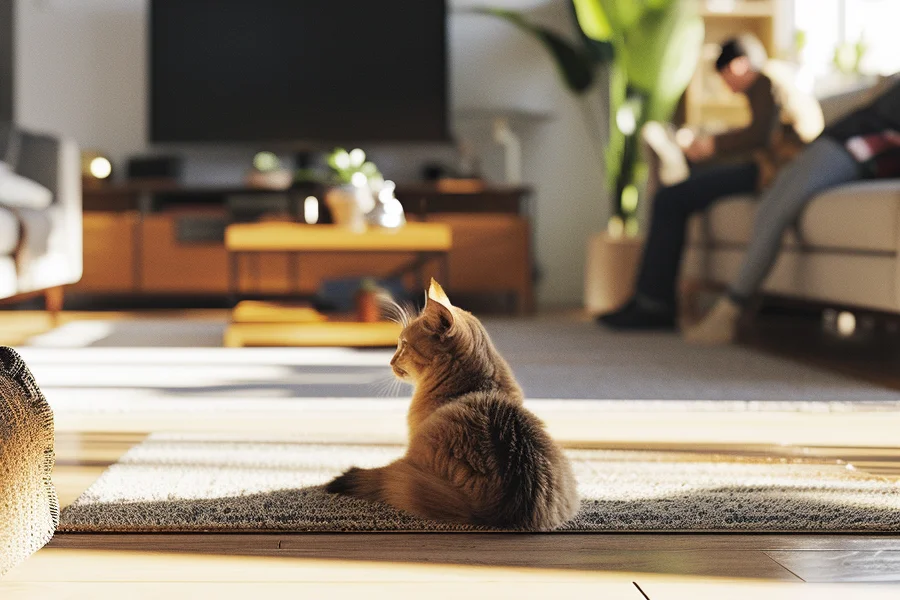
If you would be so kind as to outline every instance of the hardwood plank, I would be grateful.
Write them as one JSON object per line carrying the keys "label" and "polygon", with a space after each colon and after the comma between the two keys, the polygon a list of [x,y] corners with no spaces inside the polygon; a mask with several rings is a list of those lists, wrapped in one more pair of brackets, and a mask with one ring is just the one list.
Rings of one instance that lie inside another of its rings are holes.
{"label": "hardwood plank", "polygon": [[110,534],[60,533],[51,542],[51,547],[66,549],[101,549],[142,550],[154,549],[167,552],[183,550],[200,551],[212,543],[222,554],[264,554],[275,549],[284,552],[318,552],[348,557],[372,547],[385,552],[414,554],[422,549],[459,544],[453,547],[478,550],[490,560],[491,553],[530,552],[563,553],[573,548],[582,553],[596,553],[608,551],[754,551],[851,551],[855,550],[886,551],[900,551],[900,535],[816,534],[624,534],[609,533],[589,534],[528,534],[441,533],[421,534],[383,533],[346,533],[342,534],[273,532],[269,534],[248,534],[228,533],[206,534]]}
{"label": "hardwood plank", "polygon": [[873,586],[864,586],[857,584],[810,584],[758,582],[739,580],[723,580],[711,579],[707,581],[663,580],[665,579],[642,578],[639,582],[641,588],[651,600],[797,600],[897,600],[897,588],[891,585]]}
{"label": "hardwood plank", "polygon": [[575,581],[594,582],[607,580],[629,582],[633,580],[631,573],[546,569],[532,569],[517,567],[484,567],[460,565],[340,560],[312,557],[233,556],[217,554],[214,549],[205,554],[187,553],[81,550],[45,548],[7,574],[3,583],[37,582],[41,583],[106,581],[111,582],[147,581],[194,582],[236,582],[249,581],[282,582],[468,582],[472,581],[541,582]]}
{"label": "hardwood plank", "polygon": [[507,581],[438,582],[380,582],[376,587],[370,582],[325,583],[321,582],[230,582],[226,583],[210,582],[124,582],[120,583],[78,582],[24,584],[0,584],[0,596],[7,600],[103,600],[107,599],[150,600],[191,600],[213,598],[220,600],[245,600],[249,598],[326,598],[333,600],[420,598],[425,597],[431,600],[458,600],[462,598],[490,598],[494,600],[521,600],[532,598],[568,597],[601,598],[605,600],[642,600],[643,598],[630,581],[552,582],[530,582],[520,585]]}
{"label": "hardwood plank", "polygon": [[809,551],[791,550],[793,551],[767,551],[767,555],[806,581],[815,582],[900,582],[900,550],[858,550],[836,551],[831,550]]}
{"label": "hardwood plank", "polygon": [[372,565],[419,564],[501,568],[515,568],[609,572],[663,573],[698,576],[722,576],[789,581],[798,579],[762,551],[718,548],[712,549],[656,549],[648,535],[640,548],[609,548],[602,542],[605,536],[541,535],[453,535],[382,534],[308,535],[287,536],[283,534],[205,535],[132,534],[128,535],[82,535],[59,534],[51,544],[52,549],[81,550],[87,552],[100,550],[155,551],[227,555],[286,557],[359,563]]}

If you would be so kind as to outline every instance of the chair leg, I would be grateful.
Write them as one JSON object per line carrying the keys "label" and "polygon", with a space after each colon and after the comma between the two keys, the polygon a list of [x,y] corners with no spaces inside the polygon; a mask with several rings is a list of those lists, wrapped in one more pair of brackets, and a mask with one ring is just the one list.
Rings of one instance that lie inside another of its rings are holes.
{"label": "chair leg", "polygon": [[64,288],[61,286],[46,289],[44,294],[45,304],[45,310],[49,312],[54,323],[57,323],[59,319],[59,313],[63,310],[64,300]]}

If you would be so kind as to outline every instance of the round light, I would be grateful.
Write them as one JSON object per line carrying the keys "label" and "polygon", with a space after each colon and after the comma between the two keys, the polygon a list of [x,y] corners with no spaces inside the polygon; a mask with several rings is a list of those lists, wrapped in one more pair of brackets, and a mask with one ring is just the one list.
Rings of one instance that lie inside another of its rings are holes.
{"label": "round light", "polygon": [[98,179],[107,179],[111,174],[112,170],[112,166],[109,160],[104,157],[96,157],[90,161],[89,169],[92,176]]}
{"label": "round light", "polygon": [[346,169],[350,167],[351,161],[350,155],[344,150],[340,150],[335,153],[334,158],[334,164],[340,169]]}
{"label": "round light", "polygon": [[633,134],[636,128],[636,117],[634,109],[631,104],[627,103],[620,107],[616,114],[616,124],[618,128],[623,134],[628,135]]}
{"label": "round light", "polygon": [[394,197],[394,193],[396,188],[396,184],[390,180],[385,180],[378,194],[379,200],[386,203],[391,201]]}
{"label": "round light", "polygon": [[359,187],[363,187],[367,185],[368,179],[365,174],[360,172],[355,172],[351,177],[351,182],[353,186]]}
{"label": "round light", "polygon": [[350,164],[355,167],[359,167],[365,162],[366,156],[365,152],[361,148],[356,148],[351,150],[349,154]]}
{"label": "round light", "polygon": [[280,165],[280,161],[274,153],[265,151],[264,152],[260,152],[255,155],[253,160],[253,164],[256,169],[261,172],[267,172],[276,170]]}
{"label": "round light", "polygon": [[395,215],[403,215],[403,209],[402,204],[396,198],[392,198],[384,202],[383,209],[386,214]]}
{"label": "round light", "polygon": [[846,337],[852,335],[856,329],[856,319],[852,312],[842,311],[837,315],[837,330],[839,334]]}

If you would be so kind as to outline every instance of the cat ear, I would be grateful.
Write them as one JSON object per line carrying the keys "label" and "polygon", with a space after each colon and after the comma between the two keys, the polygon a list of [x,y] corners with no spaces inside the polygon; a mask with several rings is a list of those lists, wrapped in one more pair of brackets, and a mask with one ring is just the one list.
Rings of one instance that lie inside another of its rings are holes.
{"label": "cat ear", "polygon": [[429,299],[439,303],[449,310],[453,307],[448,297],[441,286],[432,277],[430,284],[427,297]]}
{"label": "cat ear", "polygon": [[454,316],[450,302],[440,285],[432,279],[425,305],[423,312],[424,319],[429,329],[434,332],[442,336],[448,333],[454,323]]}

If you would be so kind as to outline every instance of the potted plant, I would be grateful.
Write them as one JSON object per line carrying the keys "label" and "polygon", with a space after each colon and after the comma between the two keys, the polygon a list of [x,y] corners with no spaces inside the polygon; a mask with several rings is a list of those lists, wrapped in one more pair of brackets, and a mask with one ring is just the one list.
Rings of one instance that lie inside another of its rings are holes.
{"label": "potted plant", "polygon": [[381,174],[373,163],[366,160],[365,152],[358,148],[348,151],[342,148],[337,148],[327,157],[327,163],[331,170],[330,185],[325,195],[325,201],[336,224],[347,227],[355,231],[363,231],[366,226],[365,215],[375,207],[375,201],[372,191],[372,186],[375,180],[383,181]]}
{"label": "potted plant", "polygon": [[[587,128],[605,162],[607,189],[611,204],[607,230],[592,237],[588,244],[586,265],[585,304],[589,311],[600,312],[614,308],[630,295],[641,247],[638,218],[641,183],[647,169],[641,168],[639,134],[647,121],[670,121],[697,65],[704,34],[703,23],[692,0],[572,0],[573,13],[579,26],[578,39],[573,41],[530,21],[521,13],[501,9],[483,8],[476,11],[504,19],[535,37],[550,53],[566,87],[582,105]],[[598,93],[608,97],[609,115],[608,136],[601,140],[600,131],[604,130],[591,107]],[[603,69],[608,77],[597,77]]]}

